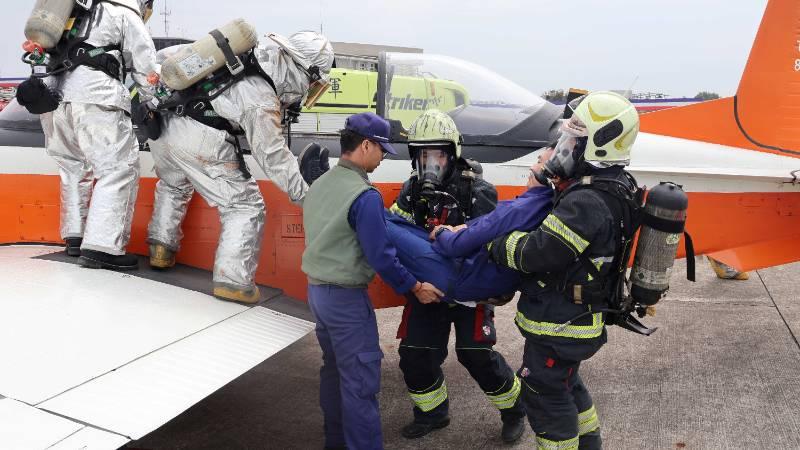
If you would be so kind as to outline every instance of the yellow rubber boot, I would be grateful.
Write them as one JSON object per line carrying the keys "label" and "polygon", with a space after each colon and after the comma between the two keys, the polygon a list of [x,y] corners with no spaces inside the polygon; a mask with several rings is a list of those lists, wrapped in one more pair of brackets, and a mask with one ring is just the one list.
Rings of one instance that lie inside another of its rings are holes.
{"label": "yellow rubber boot", "polygon": [[708,257],[709,262],[711,267],[717,276],[717,277],[721,279],[732,280],[748,280],[750,275],[746,272],[740,272],[736,270],[736,269],[721,262]]}
{"label": "yellow rubber boot", "polygon": [[175,252],[160,244],[149,244],[149,250],[150,258],[149,262],[151,267],[159,269],[167,269],[173,267],[175,264]]}
{"label": "yellow rubber boot", "polygon": [[253,304],[260,302],[260,291],[257,286],[247,289],[241,289],[233,288],[228,286],[215,284],[213,291],[213,295],[218,298],[224,300],[242,303]]}

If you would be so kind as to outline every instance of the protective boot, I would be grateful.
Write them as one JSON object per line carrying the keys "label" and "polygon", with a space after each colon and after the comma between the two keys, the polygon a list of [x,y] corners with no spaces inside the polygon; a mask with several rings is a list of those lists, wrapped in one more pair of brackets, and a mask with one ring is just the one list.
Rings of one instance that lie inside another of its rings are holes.
{"label": "protective boot", "polygon": [[98,269],[105,269],[119,271],[138,270],[138,256],[129,254],[121,255],[113,255],[99,251],[84,249],[81,253],[79,260],[80,265],[87,268]]}
{"label": "protective boot", "polygon": [[402,428],[401,432],[402,436],[408,439],[413,439],[420,438],[435,430],[444,428],[448,426],[450,422],[450,417],[446,417],[437,422],[429,423],[422,423],[414,421]]}
{"label": "protective boot", "polygon": [[251,288],[245,289],[236,288],[226,285],[214,283],[213,295],[218,298],[229,301],[251,304],[259,303],[260,299],[260,290],[256,285]]}
{"label": "protective boot", "polygon": [[150,257],[149,262],[151,267],[158,269],[167,269],[173,267],[175,264],[175,260],[176,256],[174,252],[161,244],[149,244],[149,253]]}
{"label": "protective boot", "polygon": [[750,275],[746,272],[739,272],[734,268],[712,258],[708,257],[709,262],[711,267],[717,276],[717,277],[721,279],[734,280],[748,280]]}
{"label": "protective boot", "polygon": [[65,252],[68,256],[72,256],[76,257],[81,256],[81,251],[80,247],[82,243],[82,238],[78,237],[65,238]]}
{"label": "protective boot", "polygon": [[525,417],[520,418],[511,420],[504,421],[503,424],[501,434],[501,438],[504,443],[509,444],[516,442],[521,437],[524,432],[525,428]]}

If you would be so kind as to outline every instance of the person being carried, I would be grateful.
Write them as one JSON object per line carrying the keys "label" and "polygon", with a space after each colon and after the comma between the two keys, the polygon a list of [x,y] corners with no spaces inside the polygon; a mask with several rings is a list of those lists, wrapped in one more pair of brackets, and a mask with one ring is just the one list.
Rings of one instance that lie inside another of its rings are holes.
{"label": "person being carried", "polygon": [[468,221],[460,226],[438,225],[430,232],[393,213],[386,212],[388,237],[397,249],[397,256],[403,266],[417,278],[440,287],[444,294],[441,301],[472,306],[479,302],[488,303],[501,302],[520,287],[522,275],[517,271],[491,261],[487,245],[497,238],[519,230],[532,230],[537,228],[552,209],[553,189],[543,185],[533,176],[552,155],[552,144],[542,150],[536,164],[532,166],[525,193],[512,200],[500,201],[492,212]]}

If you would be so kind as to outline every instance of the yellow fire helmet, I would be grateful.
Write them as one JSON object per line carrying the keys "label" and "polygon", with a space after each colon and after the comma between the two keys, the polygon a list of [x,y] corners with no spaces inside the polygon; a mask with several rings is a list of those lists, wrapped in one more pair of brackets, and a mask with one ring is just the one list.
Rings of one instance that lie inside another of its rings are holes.
{"label": "yellow fire helmet", "polygon": [[452,118],[448,115],[436,109],[432,109],[426,111],[416,119],[411,125],[408,133],[409,149],[414,157],[414,147],[422,147],[427,145],[446,144],[451,144],[455,152],[455,159],[460,158],[461,154],[461,150],[462,138]]}
{"label": "yellow fire helmet", "polygon": [[583,131],[588,138],[584,155],[585,160],[594,166],[626,165],[630,163],[631,148],[638,134],[639,128],[639,115],[635,108],[628,99],[616,93],[608,91],[597,91],[578,98],[568,104],[574,114],[564,126]]}

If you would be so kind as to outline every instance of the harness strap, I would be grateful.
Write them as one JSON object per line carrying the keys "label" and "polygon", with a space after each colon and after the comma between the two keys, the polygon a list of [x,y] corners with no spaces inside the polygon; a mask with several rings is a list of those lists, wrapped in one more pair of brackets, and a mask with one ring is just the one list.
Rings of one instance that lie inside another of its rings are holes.
{"label": "harness strap", "polygon": [[[556,201],[560,201],[567,193],[582,189],[591,189],[596,190],[619,227],[614,230],[617,246],[607,274],[604,276],[585,252],[580,253],[577,259],[581,266],[599,286],[576,284],[568,284],[565,276],[557,285],[569,297],[578,304],[587,303],[598,303],[596,294],[600,293],[600,297],[615,296],[614,290],[623,274],[629,256],[626,255],[639,224],[636,219],[637,213],[640,209],[636,203],[641,194],[635,179],[629,178],[633,185],[637,187],[634,191],[619,180],[587,176],[568,187]],[[602,300],[609,301],[614,299],[608,298]]]}
{"label": "harness strap", "polygon": [[662,232],[674,234],[680,234],[684,232],[684,222],[675,221],[657,217],[644,211],[643,213],[643,224]]}
{"label": "harness strap", "polygon": [[244,153],[239,142],[239,137],[233,134],[233,143],[239,168],[243,175],[245,179],[253,178],[248,168],[244,159]]}
{"label": "harness strap", "polygon": [[211,101],[226,91],[237,82],[249,75],[260,76],[266,81],[277,95],[277,90],[273,80],[263,71],[252,50],[238,57],[236,61],[244,61],[242,66],[244,70],[234,74],[226,69],[220,69],[209,77],[184,90],[173,93],[172,97],[166,101],[159,104],[158,109],[172,112],[179,116],[188,116],[216,129],[232,132],[226,120],[224,124],[218,120],[219,115],[207,113],[209,111],[213,112]]}
{"label": "harness strap", "polygon": [[84,65],[103,72],[115,79],[124,80],[124,71],[121,63],[113,56],[107,53],[111,51],[120,51],[120,46],[116,45],[104,47],[96,47],[84,42],[72,47],[69,53],[63,63],[67,71],[73,70],[79,66]]}
{"label": "harness strap", "polygon": [[683,232],[685,239],[684,241],[686,253],[687,277],[689,281],[695,282],[695,254],[694,250],[693,241],[689,233],[687,232]]}
{"label": "harness strap", "polygon": [[218,29],[214,29],[209,33],[215,40],[218,47],[223,53],[226,59],[226,64],[228,69],[234,76],[240,74],[244,70],[244,66],[239,58],[234,53],[230,46],[229,41]]}

